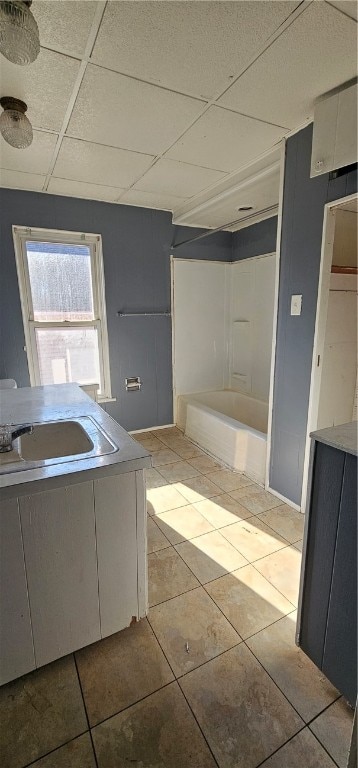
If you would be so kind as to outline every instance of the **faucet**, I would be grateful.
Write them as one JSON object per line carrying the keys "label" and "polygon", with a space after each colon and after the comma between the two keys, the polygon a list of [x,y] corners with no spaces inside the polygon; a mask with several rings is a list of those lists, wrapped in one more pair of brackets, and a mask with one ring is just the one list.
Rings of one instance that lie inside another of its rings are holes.
{"label": "faucet", "polygon": [[27,433],[31,434],[33,431],[33,426],[29,424],[24,425],[16,425],[13,429],[11,425],[0,425],[0,453],[7,452],[13,450],[13,441],[22,435]]}

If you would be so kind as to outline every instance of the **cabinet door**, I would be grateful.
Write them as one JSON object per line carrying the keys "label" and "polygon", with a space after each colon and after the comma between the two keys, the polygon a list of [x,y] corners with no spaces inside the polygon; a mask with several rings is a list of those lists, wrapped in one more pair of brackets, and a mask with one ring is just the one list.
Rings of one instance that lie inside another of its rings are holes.
{"label": "cabinet door", "polygon": [[300,641],[301,647],[320,669],[322,669],[324,642],[331,586],[331,582],[342,484],[345,454],[336,449],[316,442],[313,471],[313,480],[309,512],[306,561],[302,599],[302,611]]}
{"label": "cabinet door", "polygon": [[32,670],[35,666],[28,597],[22,540],[17,498],[1,502],[0,507],[0,685],[5,683]]}
{"label": "cabinet door", "polygon": [[334,562],[322,669],[327,676],[354,707],[357,695],[357,458],[351,455],[347,455],[345,465]]}
{"label": "cabinet door", "polygon": [[19,500],[30,601],[36,664],[40,666],[99,639],[100,635],[93,488],[91,481],[23,497]]}
{"label": "cabinet door", "polygon": [[137,567],[136,502],[136,473],[132,472],[96,480],[94,485],[99,587],[101,625],[101,636],[105,637],[130,625],[133,617],[138,618],[138,593],[137,589],[138,575]]}

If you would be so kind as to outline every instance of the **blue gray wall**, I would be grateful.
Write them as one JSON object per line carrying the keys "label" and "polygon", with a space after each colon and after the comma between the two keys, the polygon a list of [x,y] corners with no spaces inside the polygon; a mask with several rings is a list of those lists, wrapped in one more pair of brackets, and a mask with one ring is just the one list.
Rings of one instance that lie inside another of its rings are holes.
{"label": "blue gray wall", "polygon": [[[300,504],[301,496],[313,348],[323,226],[324,207],[326,203],[354,193],[357,189],[357,171],[348,172],[333,180],[326,174],[314,179],[310,179],[310,167],[312,136],[312,124],[296,134],[287,141],[282,220],[280,275],[272,437],[270,471],[270,486],[293,502]],[[301,316],[290,316],[291,294],[303,294]]]}
{"label": "blue gray wall", "polygon": [[[25,343],[12,236],[12,225],[101,233],[103,247],[112,390],[117,402],[106,404],[106,410],[127,429],[138,429],[172,422],[171,319],[166,317],[118,318],[117,311],[164,311],[170,309],[170,244],[195,236],[200,230],[171,226],[171,213],[37,193],[1,189],[0,197],[0,378],[15,378],[20,386],[29,386],[29,378],[26,353],[22,350]],[[177,257],[230,261],[232,252],[232,233],[219,233],[176,251]],[[139,375],[144,383],[139,393],[125,392],[124,377]]]}
{"label": "blue gray wall", "polygon": [[276,252],[277,216],[275,216],[247,227],[233,234],[233,250],[232,255],[233,261],[235,261],[262,255],[266,253]]}

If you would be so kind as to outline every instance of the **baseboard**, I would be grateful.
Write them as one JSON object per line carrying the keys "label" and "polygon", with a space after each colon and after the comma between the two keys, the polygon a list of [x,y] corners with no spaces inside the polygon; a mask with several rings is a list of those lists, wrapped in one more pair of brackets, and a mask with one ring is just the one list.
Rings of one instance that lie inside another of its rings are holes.
{"label": "baseboard", "polygon": [[168,428],[177,426],[174,423],[170,424],[157,426],[153,426],[149,428],[138,429],[136,430],[132,430],[128,432],[130,435],[135,434],[146,432],[157,431]]}

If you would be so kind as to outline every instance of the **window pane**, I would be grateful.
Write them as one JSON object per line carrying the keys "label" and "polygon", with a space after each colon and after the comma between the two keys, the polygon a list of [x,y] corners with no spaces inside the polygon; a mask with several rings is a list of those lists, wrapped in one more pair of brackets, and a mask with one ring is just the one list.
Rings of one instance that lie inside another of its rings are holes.
{"label": "window pane", "polygon": [[31,290],[35,321],[48,322],[86,320],[94,319],[91,273],[90,247],[83,245],[72,245],[26,241],[26,247]]}
{"label": "window pane", "polygon": [[40,372],[41,385],[74,382],[81,384],[97,383],[101,386],[97,328],[51,328],[47,329],[35,328]]}

